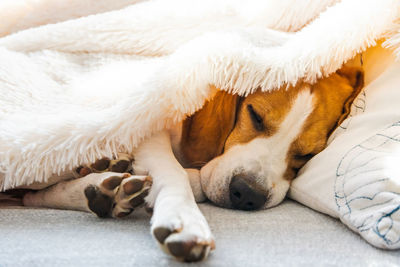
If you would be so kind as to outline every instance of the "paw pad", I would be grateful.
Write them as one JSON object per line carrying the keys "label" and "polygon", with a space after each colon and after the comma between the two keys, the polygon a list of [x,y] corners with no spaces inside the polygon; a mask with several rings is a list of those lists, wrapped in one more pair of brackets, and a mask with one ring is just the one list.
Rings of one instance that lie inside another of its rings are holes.
{"label": "paw pad", "polygon": [[105,218],[110,216],[110,212],[112,208],[113,202],[112,198],[102,193],[98,187],[94,185],[90,185],[85,188],[84,193],[88,201],[88,205],[90,210],[94,212],[97,216],[101,218]]}
{"label": "paw pad", "polygon": [[127,216],[136,208],[140,206],[145,202],[144,198],[147,196],[151,186],[151,178],[146,176],[132,176],[126,173],[121,175],[114,175],[110,174],[108,178],[104,172],[105,177],[100,180],[99,184],[90,184],[85,188],[84,193],[88,202],[88,206],[90,210],[100,217],[114,217],[119,218]]}
{"label": "paw pad", "polygon": [[183,229],[172,230],[166,227],[156,227],[153,231],[153,235],[163,249],[165,251],[173,256],[179,260],[187,262],[191,262],[200,261],[206,258],[211,250],[215,249],[215,244],[213,240],[207,241],[199,241],[199,238],[194,235],[192,236],[186,234],[182,232]]}
{"label": "paw pad", "polygon": [[77,178],[79,177],[83,177],[91,173],[100,173],[112,171],[111,172],[123,173],[132,172],[132,168],[131,167],[132,163],[132,159],[126,154],[120,153],[116,159],[111,160],[105,157],[97,160],[89,166],[80,166],[74,170],[74,174]]}

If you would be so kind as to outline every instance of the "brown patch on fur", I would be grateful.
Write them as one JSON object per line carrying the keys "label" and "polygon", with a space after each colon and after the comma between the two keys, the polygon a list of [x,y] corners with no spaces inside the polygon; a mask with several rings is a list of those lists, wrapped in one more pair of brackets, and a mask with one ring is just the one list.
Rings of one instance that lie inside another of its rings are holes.
{"label": "brown patch on fur", "polygon": [[[225,146],[225,151],[235,144],[246,143],[257,137],[268,137],[274,135],[278,130],[280,125],[290,110],[292,101],[296,98],[297,94],[301,91],[301,87],[295,88],[291,87],[286,90],[286,89],[275,90],[271,92],[264,92],[258,91],[246,98],[241,105],[238,114],[238,118],[236,122],[235,127],[227,140]],[[249,109],[250,105],[253,111],[257,114],[260,119],[260,127],[256,127],[252,113]]]}
{"label": "brown patch on fur", "polygon": [[302,131],[296,140],[292,143],[287,155],[288,166],[284,178],[290,180],[294,178],[301,167],[316,154],[323,150],[326,146],[327,139],[332,132],[349,114],[351,104],[363,87],[363,72],[361,68],[351,68],[345,67],[326,78],[320,80],[314,85],[302,83],[270,92],[264,92],[258,91],[239,102],[239,97],[219,90],[216,95],[211,101],[207,102],[203,108],[185,120],[183,126],[181,144],[181,150],[187,163],[188,167],[200,167],[236,144],[244,144],[258,137],[269,137],[276,133],[291,108],[294,101],[301,90],[311,90],[314,98],[314,109],[306,121]]}
{"label": "brown patch on fur", "polygon": [[240,97],[236,95],[232,95],[223,91],[218,91],[213,99],[207,102],[202,109],[198,111],[188,118],[183,122],[181,144],[181,151],[186,162],[185,167],[189,167],[200,168],[206,163],[222,153],[227,136],[229,135],[235,124],[236,111]]}
{"label": "brown patch on fur", "polygon": [[337,128],[347,117],[349,114],[351,110],[351,106],[354,100],[361,91],[364,86],[364,73],[362,69],[361,68],[351,67],[345,67],[336,72],[341,76],[345,77],[349,80],[350,84],[354,89],[352,94],[348,97],[343,106],[343,109],[342,114],[333,130]]}
{"label": "brown patch on fur", "polygon": [[364,77],[363,72],[360,68],[342,68],[342,69],[326,78],[322,79],[311,87],[314,98],[314,109],[308,118],[301,133],[296,140],[292,143],[287,156],[288,166],[284,177],[289,180],[293,179],[296,175],[298,170],[309,160],[315,155],[320,152],[326,147],[326,143],[330,135],[349,114],[352,102],[362,89],[364,83],[363,80]]}

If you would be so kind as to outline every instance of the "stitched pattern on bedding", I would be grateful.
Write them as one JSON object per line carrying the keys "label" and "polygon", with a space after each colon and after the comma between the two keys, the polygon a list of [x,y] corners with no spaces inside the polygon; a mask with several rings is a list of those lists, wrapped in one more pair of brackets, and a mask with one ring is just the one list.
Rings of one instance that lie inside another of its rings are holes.
{"label": "stitched pattern on bedding", "polygon": [[345,154],[337,167],[335,185],[335,199],[339,212],[341,220],[353,230],[358,232],[370,242],[380,247],[389,248],[395,248],[400,247],[400,120],[354,147]]}

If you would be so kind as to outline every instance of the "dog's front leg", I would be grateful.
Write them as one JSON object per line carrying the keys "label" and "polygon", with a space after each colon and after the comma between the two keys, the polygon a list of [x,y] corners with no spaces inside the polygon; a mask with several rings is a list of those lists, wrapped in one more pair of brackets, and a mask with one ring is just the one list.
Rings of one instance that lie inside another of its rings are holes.
{"label": "dog's front leg", "polygon": [[145,199],[149,204],[154,207],[151,230],[153,235],[163,250],[181,260],[188,261],[198,261],[206,258],[210,250],[214,248],[214,240],[206,220],[199,209],[194,198],[187,173],[176,159],[172,151],[170,137],[168,132],[164,131],[141,143],[135,154],[135,159],[134,170],[147,170],[149,175],[153,178],[153,184],[148,197]]}
{"label": "dog's front leg", "polygon": [[89,211],[94,213],[100,217],[122,217],[129,214],[137,207],[142,205],[151,185],[151,179],[147,176],[141,176],[131,175],[127,173],[106,172],[102,173],[93,173],[81,178],[60,182],[47,188],[34,192],[26,194],[23,199],[24,206],[44,207],[73,210]]}

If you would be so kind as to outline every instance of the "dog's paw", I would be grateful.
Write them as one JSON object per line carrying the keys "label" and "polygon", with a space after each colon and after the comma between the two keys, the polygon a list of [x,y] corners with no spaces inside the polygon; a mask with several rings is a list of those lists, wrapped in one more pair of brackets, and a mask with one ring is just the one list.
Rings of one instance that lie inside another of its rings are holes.
{"label": "dog's paw", "polygon": [[190,262],[206,259],[210,251],[215,248],[215,243],[207,222],[197,207],[192,207],[184,204],[180,206],[176,204],[175,208],[169,207],[158,212],[154,218],[153,216],[152,233],[154,237],[165,252],[173,256],[179,260]]}
{"label": "dog's paw", "polygon": [[135,175],[122,180],[117,193],[115,197],[115,204],[113,208],[112,215],[114,217],[120,218],[129,215],[133,210],[135,208],[143,205],[145,202],[144,198],[148,195],[152,182],[151,177],[147,176],[139,176]]}
{"label": "dog's paw", "polygon": [[127,173],[123,174],[115,173],[102,173],[100,177],[96,177],[95,181],[87,186],[83,191],[88,202],[88,208],[99,217],[113,217],[120,218],[128,215],[136,208],[140,206],[144,203],[144,197],[147,195],[151,185],[151,179],[147,176],[132,176]]}
{"label": "dog's paw", "polygon": [[108,158],[102,158],[95,161],[94,163],[87,166],[80,166],[74,170],[73,174],[76,178],[80,178],[93,173],[113,172],[122,173],[132,173],[132,159],[127,154],[119,153],[117,158],[112,160]]}

